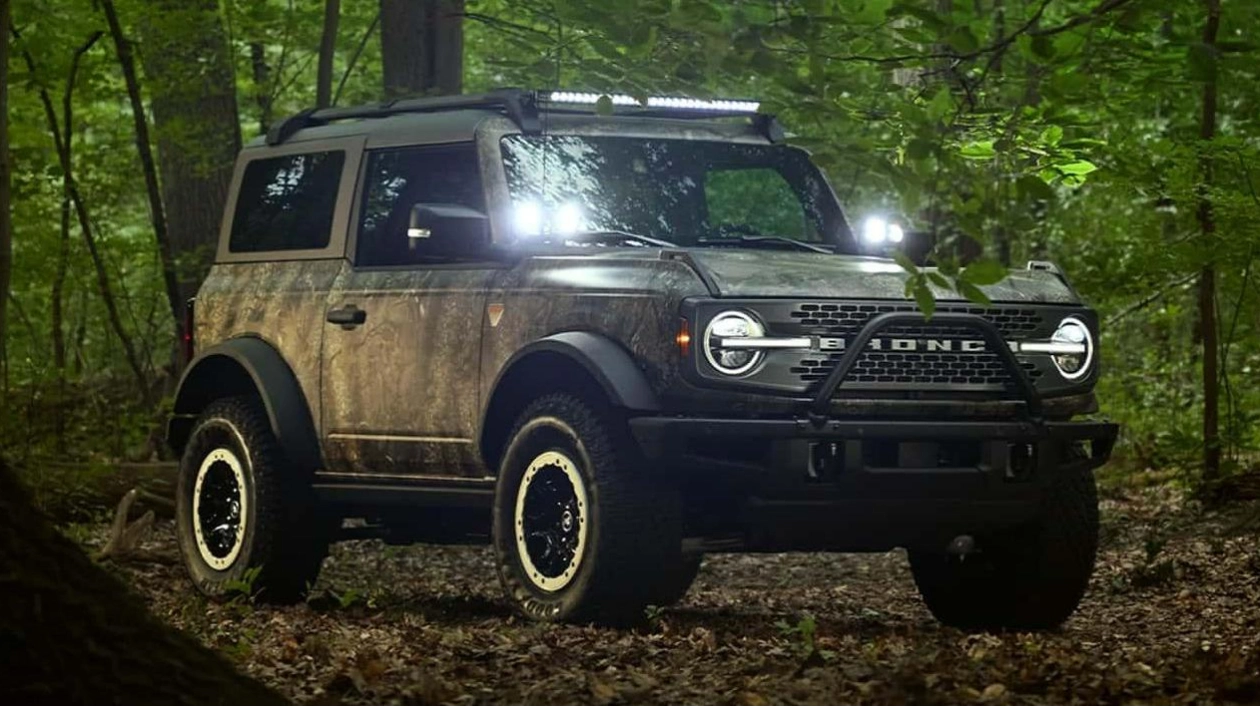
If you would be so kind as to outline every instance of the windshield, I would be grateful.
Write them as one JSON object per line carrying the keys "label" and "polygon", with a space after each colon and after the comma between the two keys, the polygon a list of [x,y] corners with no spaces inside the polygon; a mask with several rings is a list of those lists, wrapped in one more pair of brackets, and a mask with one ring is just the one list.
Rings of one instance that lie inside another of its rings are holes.
{"label": "windshield", "polygon": [[635,244],[625,237],[630,234],[683,246],[745,246],[784,238],[851,251],[852,239],[828,185],[803,151],[785,146],[685,140],[563,135],[538,136],[513,135],[502,138],[502,151],[516,237],[562,240],[569,235],[618,233],[617,245]]}

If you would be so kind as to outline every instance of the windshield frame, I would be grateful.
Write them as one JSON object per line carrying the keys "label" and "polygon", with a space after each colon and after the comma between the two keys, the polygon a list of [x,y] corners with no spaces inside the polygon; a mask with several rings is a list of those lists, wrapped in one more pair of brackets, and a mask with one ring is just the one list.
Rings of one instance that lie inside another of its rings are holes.
{"label": "windshield frame", "polygon": [[[859,253],[858,245],[827,175],[813,163],[808,151],[796,146],[773,144],[747,124],[619,116],[601,116],[544,114],[542,121],[544,134],[586,137],[721,142],[785,149],[801,154],[812,170],[808,178],[817,180],[819,192],[816,207],[823,224],[821,245],[835,248],[835,253]],[[501,144],[504,137],[523,134],[517,125],[506,118],[496,116],[485,119],[477,128],[476,137],[492,237],[497,246],[532,249],[530,240],[515,238],[511,220],[512,200],[508,185]],[[567,246],[563,243],[538,241],[538,249],[553,250],[557,248],[580,251],[589,249],[582,246]],[[765,248],[733,242],[722,246],[679,245],[680,248]],[[605,245],[609,248],[634,248],[634,246]]]}

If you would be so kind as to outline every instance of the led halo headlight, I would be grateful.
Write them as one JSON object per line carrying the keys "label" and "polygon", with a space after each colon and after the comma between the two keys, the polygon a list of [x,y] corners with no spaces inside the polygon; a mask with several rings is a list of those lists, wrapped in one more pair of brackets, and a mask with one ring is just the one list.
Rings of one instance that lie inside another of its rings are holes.
{"label": "led halo headlight", "polygon": [[1064,318],[1050,339],[1053,344],[1063,344],[1083,346],[1083,353],[1066,353],[1052,355],[1052,359],[1059,372],[1066,380],[1078,380],[1090,372],[1094,356],[1094,345],[1088,326],[1076,317]]}
{"label": "led halo headlight", "polygon": [[761,323],[745,312],[732,310],[719,313],[711,319],[705,330],[702,342],[703,351],[707,361],[718,372],[732,376],[743,375],[760,363],[764,356],[764,351],[744,348],[736,349],[722,347],[722,340],[726,338],[756,338],[765,336],[765,330]]}

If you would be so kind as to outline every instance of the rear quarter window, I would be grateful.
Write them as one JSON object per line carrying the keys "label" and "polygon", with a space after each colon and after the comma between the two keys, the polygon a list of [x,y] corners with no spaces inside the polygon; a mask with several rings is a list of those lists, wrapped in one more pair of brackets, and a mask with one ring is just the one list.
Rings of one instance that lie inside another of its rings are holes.
{"label": "rear quarter window", "polygon": [[247,164],[240,185],[229,242],[230,252],[287,251],[321,249],[328,246],[345,155],[343,150],[288,155],[253,160]]}

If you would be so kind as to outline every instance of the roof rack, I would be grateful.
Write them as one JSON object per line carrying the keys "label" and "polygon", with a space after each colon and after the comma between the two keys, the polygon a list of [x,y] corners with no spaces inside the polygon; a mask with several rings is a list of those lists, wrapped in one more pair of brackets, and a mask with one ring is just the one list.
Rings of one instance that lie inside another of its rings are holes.
{"label": "roof rack", "polygon": [[[594,101],[552,101],[553,93],[544,93],[516,88],[506,88],[478,94],[403,99],[364,106],[306,109],[272,126],[266,137],[266,144],[272,146],[282,144],[300,130],[341,120],[380,118],[407,113],[430,113],[447,111],[481,109],[500,110],[526,133],[540,132],[539,110],[552,113],[573,114],[593,114],[597,112]],[[649,103],[646,107],[640,104],[614,100],[616,114],[640,117],[689,119],[706,119],[740,117],[751,119],[756,130],[772,142],[782,142],[785,132],[773,115],[756,112],[756,104],[751,102],[718,101],[711,107],[698,107],[694,105],[708,102],[688,99],[663,99],[685,101],[690,104],[676,105]]]}
{"label": "roof rack", "polygon": [[526,132],[538,131],[537,95],[533,92],[520,89],[501,89],[481,94],[460,95],[405,99],[354,107],[313,109],[304,110],[272,126],[266,137],[266,143],[273,146],[281,144],[302,128],[324,125],[339,120],[381,118],[404,113],[427,113],[473,109],[497,109],[503,111]]}

